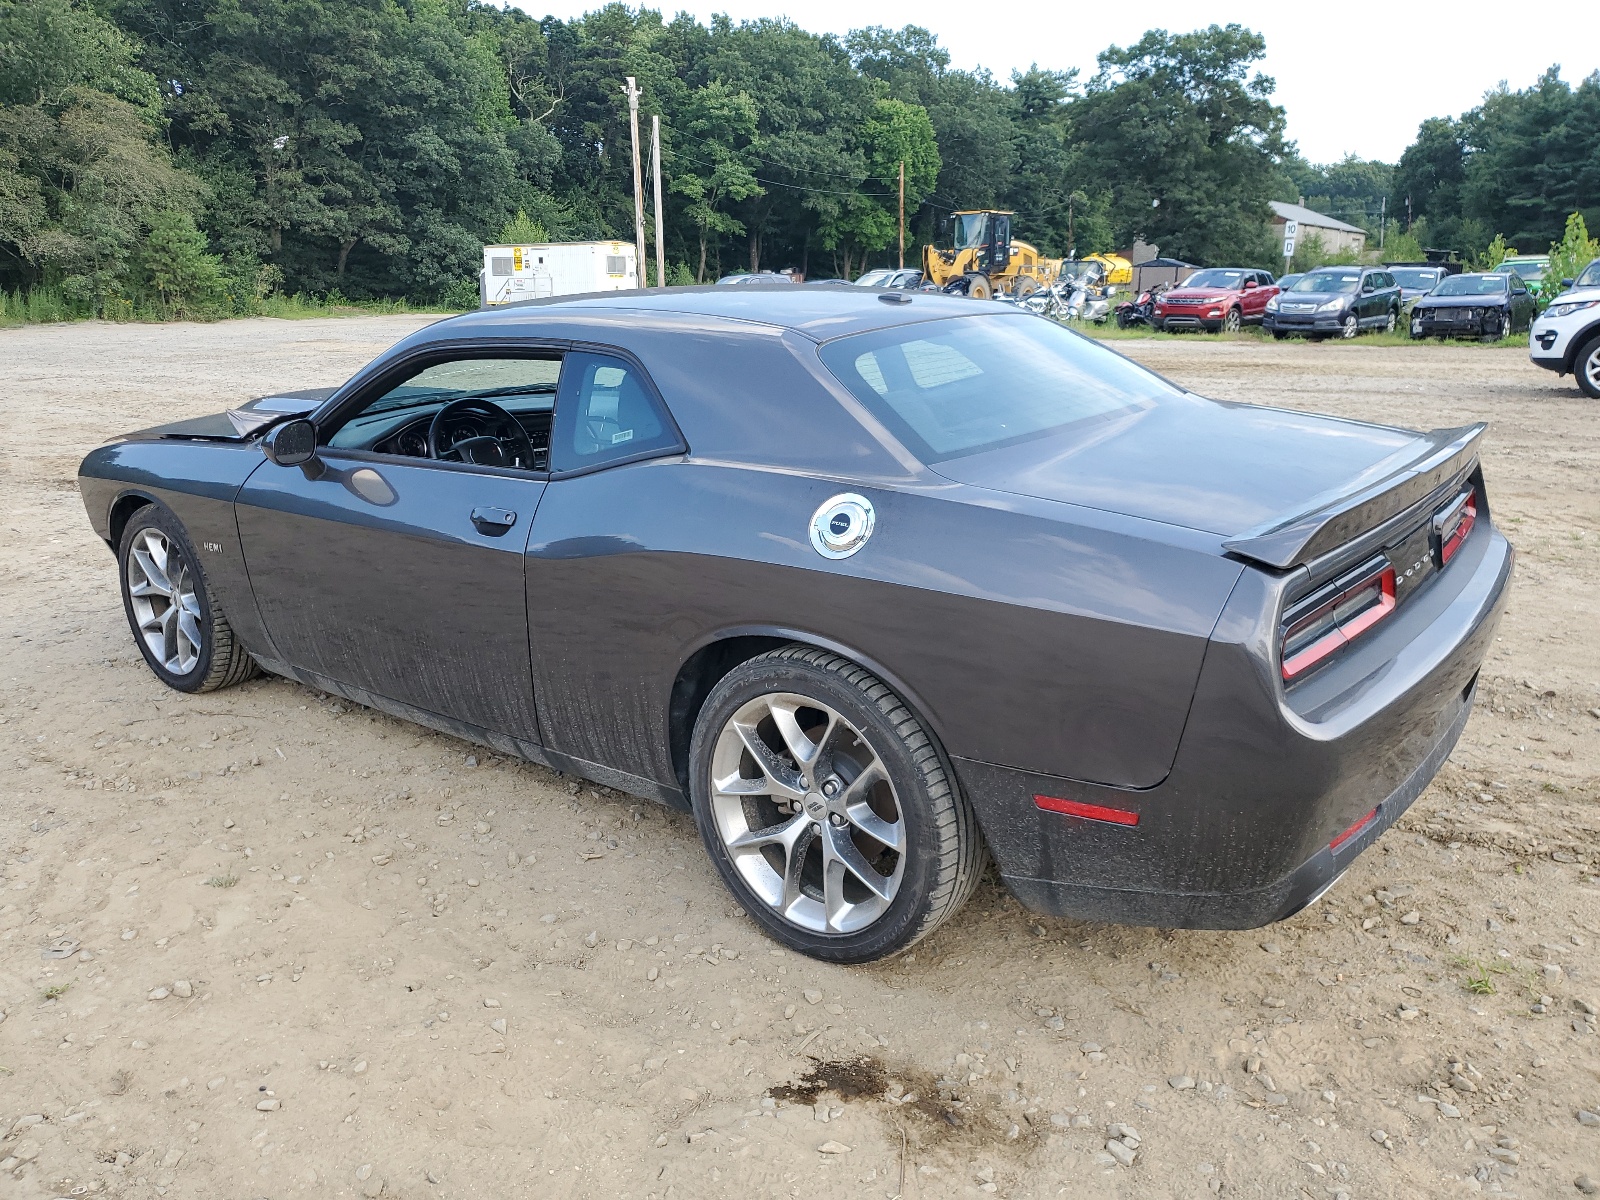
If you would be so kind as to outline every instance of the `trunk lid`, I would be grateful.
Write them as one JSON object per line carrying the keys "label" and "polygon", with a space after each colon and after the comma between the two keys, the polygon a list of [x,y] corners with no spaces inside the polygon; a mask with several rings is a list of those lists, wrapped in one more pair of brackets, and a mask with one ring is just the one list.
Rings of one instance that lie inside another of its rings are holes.
{"label": "trunk lid", "polygon": [[1122,514],[1218,535],[1229,553],[1281,569],[1303,562],[1382,524],[1470,465],[1482,426],[1422,433],[1285,410],[1219,402],[1187,395],[1093,425],[936,464],[938,474],[965,484]]}

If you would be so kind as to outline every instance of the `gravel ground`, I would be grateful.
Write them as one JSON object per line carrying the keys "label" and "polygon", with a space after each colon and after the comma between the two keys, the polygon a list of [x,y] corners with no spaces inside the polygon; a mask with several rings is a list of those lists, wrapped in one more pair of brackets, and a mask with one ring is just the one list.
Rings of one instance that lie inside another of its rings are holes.
{"label": "gravel ground", "polygon": [[6,657],[0,677],[0,1187],[7,1196],[749,1197],[1392,1197],[1593,1193],[1600,1166],[1600,1056],[1596,1056],[1600,702],[1596,406],[1513,350],[1172,340],[1116,346],[1199,391],[1417,427],[1491,421],[1485,456],[1492,506],[1520,551],[1516,589],[1463,742],[1433,787],[1321,903],[1281,925],[1252,932],[1168,932],[1033,919],[990,880],[961,915],[906,957],[863,970],[826,967],[773,947],[730,903],[685,816],[536,769],[272,678],[192,699],[160,688],[134,649],[116,596],[114,561],[87,527],[73,478],[81,454],[117,431],[214,410],[279,387],[333,384],[421,321],[415,317],[217,324],[43,327],[0,332],[0,488],[10,566],[0,579]]}

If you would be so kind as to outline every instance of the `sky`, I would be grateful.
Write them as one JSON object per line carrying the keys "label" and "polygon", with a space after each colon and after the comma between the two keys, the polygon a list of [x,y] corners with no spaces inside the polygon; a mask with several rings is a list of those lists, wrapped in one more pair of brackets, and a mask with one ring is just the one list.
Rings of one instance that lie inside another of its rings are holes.
{"label": "sky", "polygon": [[[1394,163],[1410,142],[1423,118],[1465,112],[1502,81],[1514,90],[1528,87],[1553,63],[1572,84],[1600,68],[1600,4],[1590,0],[1558,0],[1541,8],[1543,18],[1508,22],[1506,7],[1473,0],[1441,4],[1388,3],[1350,8],[1336,4],[1174,3],[1164,0],[1114,5],[1067,3],[1004,5],[996,9],[972,0],[876,0],[870,4],[837,0],[730,0],[708,3],[650,3],[669,14],[686,10],[704,22],[715,12],[727,12],[735,21],[784,15],[810,31],[842,33],[861,25],[919,25],[934,31],[958,68],[988,67],[1000,80],[1033,63],[1048,69],[1078,68],[1085,78],[1094,72],[1096,55],[1109,45],[1129,45],[1151,27],[1183,32],[1213,22],[1243,24],[1266,37],[1267,56],[1260,69],[1277,81],[1276,100],[1287,112],[1288,134],[1310,162],[1335,162],[1348,154]],[[533,15],[571,18],[599,6],[599,0],[514,0]]]}

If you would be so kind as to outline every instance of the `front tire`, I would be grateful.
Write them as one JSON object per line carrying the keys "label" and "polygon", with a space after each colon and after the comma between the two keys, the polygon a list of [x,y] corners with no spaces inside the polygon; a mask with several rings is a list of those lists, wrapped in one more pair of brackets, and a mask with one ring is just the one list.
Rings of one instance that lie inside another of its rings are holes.
{"label": "front tire", "polygon": [[200,569],[198,557],[179,519],[160,504],[149,504],[135,512],[124,529],[118,548],[120,589],[134,640],[152,671],[171,689],[192,693],[207,692],[242,682],[256,672],[254,660],[237,640]]}
{"label": "front tire", "polygon": [[972,894],[986,859],[976,819],[937,743],[895,693],[872,674],[837,654],[792,644],[744,663],[717,683],[697,718],[690,754],[690,797],[702,840],[726,885],[768,934],[800,953],[835,963],[863,963],[903,951],[952,916]]}
{"label": "front tire", "polygon": [[1351,313],[1346,316],[1341,324],[1340,337],[1346,340],[1354,339],[1359,334],[1359,320],[1355,314]]}
{"label": "front tire", "polygon": [[1225,317],[1221,328],[1223,332],[1231,334],[1238,333],[1242,326],[1242,317],[1239,309],[1235,308],[1229,311]]}
{"label": "front tire", "polygon": [[1600,399],[1600,335],[1596,335],[1582,346],[1573,360],[1573,371],[1580,390],[1591,398]]}

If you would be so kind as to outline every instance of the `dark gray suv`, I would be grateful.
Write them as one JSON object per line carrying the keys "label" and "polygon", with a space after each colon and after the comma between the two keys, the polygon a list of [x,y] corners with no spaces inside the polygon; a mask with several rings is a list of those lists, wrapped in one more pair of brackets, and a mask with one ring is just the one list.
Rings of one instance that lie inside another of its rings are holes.
{"label": "dark gray suv", "polygon": [[1295,334],[1319,337],[1335,336],[1352,339],[1363,329],[1395,330],[1402,308],[1402,290],[1390,270],[1353,265],[1322,267],[1305,274],[1268,303],[1262,325],[1279,339]]}

